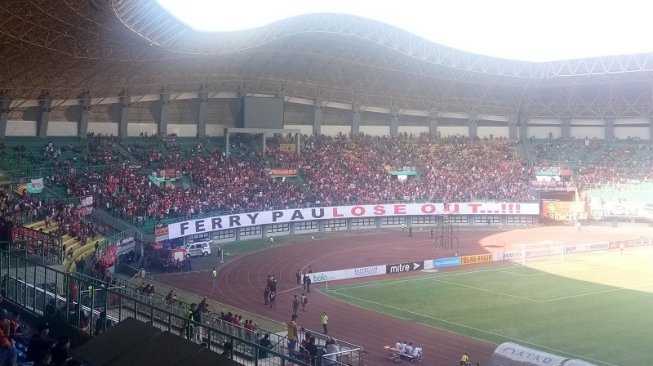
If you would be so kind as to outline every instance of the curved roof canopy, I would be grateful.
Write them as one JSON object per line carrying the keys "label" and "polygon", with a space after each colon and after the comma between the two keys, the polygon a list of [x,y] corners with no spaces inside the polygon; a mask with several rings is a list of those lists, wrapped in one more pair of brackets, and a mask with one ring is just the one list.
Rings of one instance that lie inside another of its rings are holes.
{"label": "curved roof canopy", "polygon": [[215,33],[239,31],[261,27],[286,19],[309,14],[326,13],[349,15],[377,21],[403,30],[437,44],[482,55],[511,60],[542,62],[653,52],[653,44],[649,40],[649,15],[653,5],[637,0],[624,0],[617,3],[603,3],[590,0],[551,0],[545,1],[499,0],[488,1],[480,0],[438,1],[406,0],[402,1],[352,0],[284,0],[270,1],[262,0],[221,2],[213,0],[156,0],[162,7],[194,30]]}
{"label": "curved roof canopy", "polygon": [[[119,95],[143,96],[162,92],[179,93],[216,92],[276,94],[292,98],[378,107],[399,111],[414,110],[429,114],[443,112],[471,113],[510,116],[517,114],[531,116],[648,116],[653,114],[653,52],[537,63],[496,58],[441,45],[386,23],[354,15],[311,14],[280,20],[257,28],[221,33],[197,32],[173,17],[154,0],[5,0],[0,10],[0,102],[12,99],[12,106],[25,105],[24,100],[56,100],[55,106],[91,96],[95,103],[109,103]],[[468,22],[461,21],[454,30],[479,28],[470,14]],[[550,19],[550,29],[565,27],[557,19]],[[470,7],[469,14],[483,13],[485,8]],[[432,18],[441,20],[446,15],[436,11]],[[225,7],[219,11],[234,16]],[[185,0],[178,3],[188,4],[194,0]]]}

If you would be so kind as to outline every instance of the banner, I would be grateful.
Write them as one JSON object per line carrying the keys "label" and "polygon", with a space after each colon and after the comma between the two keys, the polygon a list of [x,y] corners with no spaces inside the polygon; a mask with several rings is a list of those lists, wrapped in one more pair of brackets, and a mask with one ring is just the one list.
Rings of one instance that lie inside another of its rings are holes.
{"label": "banner", "polygon": [[37,179],[33,179],[31,180],[32,186],[35,189],[43,189],[44,187],[44,182],[43,178],[39,178]]}
{"label": "banner", "polygon": [[396,264],[386,265],[386,274],[390,274],[406,272],[422,270],[424,269],[424,261],[412,261],[414,262],[409,262]]}
{"label": "banner", "polygon": [[169,135],[165,135],[161,136],[161,140],[166,143],[174,143],[177,141],[177,137],[176,134],[167,134]]}
{"label": "banner", "polygon": [[450,257],[446,258],[441,258],[433,260],[433,267],[436,268],[442,268],[446,267],[459,266],[461,263],[460,257]]}
{"label": "banner", "polygon": [[43,178],[40,178],[36,179],[31,179],[31,183],[28,184],[27,188],[30,193],[41,193],[44,188],[44,182]]}
{"label": "banner", "polygon": [[377,266],[371,266],[348,269],[314,273],[308,275],[312,278],[311,279],[312,283],[318,283],[335,280],[356,278],[372,276],[379,275],[386,275],[386,265],[379,265]]}
{"label": "banner", "polygon": [[124,238],[117,243],[118,244],[117,255],[119,256],[130,252],[134,250],[135,248],[135,242],[134,237],[126,237],[128,238]]}
{"label": "banner", "polygon": [[168,226],[166,226],[160,223],[158,223],[155,228],[155,240],[158,241],[162,241],[168,239]]}
{"label": "banner", "polygon": [[581,201],[564,201],[542,200],[542,217],[558,221],[572,221],[578,219],[583,220],[587,219],[587,213],[585,209],[585,202]]}
{"label": "banner", "polygon": [[540,167],[535,167],[534,169],[536,177],[537,176],[559,176],[560,174],[561,169],[560,167],[548,166],[544,166]]}
{"label": "banner", "polygon": [[157,178],[166,180],[170,180],[181,179],[181,172],[176,170],[172,168],[167,168],[169,169],[160,169],[156,170],[154,176]]}
{"label": "banner", "polygon": [[476,255],[462,256],[460,258],[460,262],[463,266],[464,265],[493,262],[493,254],[491,253],[487,253],[485,254]]}
{"label": "banner", "polygon": [[299,173],[297,169],[271,169],[270,171],[270,175],[280,177],[286,177],[295,176]]}
{"label": "banner", "polygon": [[284,143],[280,144],[280,150],[286,152],[290,153],[294,153],[296,151],[296,147],[295,144],[291,143]]}
{"label": "banner", "polygon": [[89,196],[82,198],[80,201],[80,207],[85,207],[92,206],[94,201],[93,200],[93,196]]}
{"label": "banner", "polygon": [[377,217],[439,215],[447,214],[456,215],[477,215],[481,214],[502,215],[539,215],[539,203],[505,203],[487,202],[485,203],[450,203],[446,204],[440,203],[406,204],[390,204],[325,207],[264,211],[218,216],[180,222],[168,225],[168,231],[170,239],[227,229],[260,225],[299,222],[312,220]]}

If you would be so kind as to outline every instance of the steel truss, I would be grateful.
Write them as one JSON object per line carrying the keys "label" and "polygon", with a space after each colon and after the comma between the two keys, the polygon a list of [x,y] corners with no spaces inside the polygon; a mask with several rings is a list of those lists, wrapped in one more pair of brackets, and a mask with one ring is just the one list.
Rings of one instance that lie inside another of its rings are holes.
{"label": "steel truss", "polygon": [[475,115],[602,118],[607,117],[649,117],[653,104],[653,55],[628,55],[544,63],[536,63],[502,60],[460,51],[435,44],[398,29],[373,21],[350,16],[317,15],[303,16],[275,23],[261,29],[233,33],[228,36],[199,36],[163,11],[153,0],[7,0],[0,9],[0,80],[3,98],[34,100],[45,94],[56,100],[74,100],[83,95],[94,97],[115,97],[122,93],[138,96],[160,92],[195,92],[203,87],[216,92],[260,93],[378,107],[394,110],[414,110],[428,116],[454,112]]}

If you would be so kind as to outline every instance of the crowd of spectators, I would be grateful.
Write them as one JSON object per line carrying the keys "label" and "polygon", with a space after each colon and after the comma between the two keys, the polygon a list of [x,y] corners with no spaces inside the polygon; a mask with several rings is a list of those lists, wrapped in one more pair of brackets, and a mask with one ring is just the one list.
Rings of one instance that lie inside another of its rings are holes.
{"label": "crowd of spectators", "polygon": [[[481,200],[532,200],[534,196],[528,184],[531,172],[526,161],[517,152],[516,144],[505,139],[472,139],[459,136],[431,141],[423,135],[412,140],[408,136],[390,137],[361,136],[351,139],[341,139],[324,136],[306,138],[300,155],[272,146],[268,149],[281,167],[299,167],[309,189],[315,196],[315,203],[325,204],[434,201],[447,202]],[[405,181],[401,181],[387,171],[405,170],[404,166],[417,172],[419,178],[410,177]]]}
{"label": "crowd of spectators", "polygon": [[653,150],[652,146],[637,139],[610,141],[585,138],[587,139],[553,139],[533,141],[535,149],[535,166],[555,166],[573,169],[579,190],[601,185],[619,183],[636,183],[653,180]]}
{"label": "crowd of spectators", "polygon": [[121,150],[117,148],[117,140],[111,137],[95,136],[88,141],[84,149],[83,156],[84,161],[89,165],[113,165],[121,163],[129,159],[122,154]]}
{"label": "crowd of spectators", "polygon": [[[93,195],[100,208],[117,211],[124,217],[130,217],[137,222],[174,217],[187,217],[219,211],[236,212],[322,205],[393,202],[497,200],[533,200],[534,195],[529,185],[531,172],[526,161],[517,153],[516,144],[504,139],[481,140],[460,137],[437,140],[362,136],[352,139],[342,139],[321,136],[305,138],[300,155],[281,149],[279,141],[269,142],[266,158],[253,151],[227,157],[223,150],[215,148],[209,151],[198,144],[183,152],[174,150],[165,155],[158,151],[147,152],[148,165],[157,161],[162,168],[177,171],[195,183],[191,186],[159,186],[148,179],[146,172],[123,165],[109,166],[106,171],[81,173],[75,176],[61,174],[54,178],[55,183],[66,186],[68,194],[74,196]],[[268,172],[269,168],[297,169],[305,180],[302,185],[285,179],[273,179]],[[401,181],[389,174],[389,170],[400,170],[409,166],[420,176]]]}
{"label": "crowd of spectators", "polygon": [[50,333],[50,325],[46,318],[41,319],[36,326],[31,326],[32,324],[24,322],[19,313],[10,313],[3,305],[3,300],[0,296],[0,363],[4,366],[28,365],[41,366],[80,366],[80,362],[71,357],[70,350],[70,338],[66,335],[62,335],[55,339]]}
{"label": "crowd of spectators", "polygon": [[[139,223],[146,221],[178,217],[186,218],[204,214],[223,212],[237,212],[323,205],[354,204],[370,204],[388,202],[452,202],[500,200],[532,200],[536,198],[531,182],[534,173],[527,160],[518,153],[517,144],[506,139],[476,139],[464,137],[451,137],[432,140],[425,135],[417,136],[379,137],[362,135],[354,138],[319,136],[304,137],[300,155],[285,147],[282,138],[268,139],[266,157],[256,150],[247,148],[248,141],[233,140],[231,150],[238,153],[227,157],[223,149],[209,148],[206,140],[188,147],[147,138],[149,150],[135,143],[127,144],[127,151],[138,156],[145,170],[138,164],[125,164],[128,160],[119,154],[115,139],[95,137],[88,142],[84,150],[84,159],[89,164],[104,164],[105,170],[52,174],[47,182],[64,186],[68,195],[76,197],[93,196],[97,206]],[[551,139],[534,142],[534,166],[558,166],[572,169],[580,189],[598,183],[622,183],[653,178],[651,145],[637,141],[607,142],[594,139]],[[156,184],[147,178],[150,166],[179,172],[193,184],[187,185]],[[64,222],[57,230],[57,234],[66,233],[84,238],[87,233],[81,231],[81,220],[71,217],[64,208],[51,219]],[[9,215],[28,211],[44,220],[47,209],[30,200],[12,202],[11,210],[4,208],[3,214]],[[269,168],[297,169],[302,178],[298,181],[271,178]],[[49,143],[43,148],[43,158],[56,160],[62,148]],[[410,170],[418,174],[401,181],[391,171]]]}
{"label": "crowd of spectators", "polygon": [[[380,137],[362,135],[354,138],[320,136],[304,137],[300,155],[283,147],[283,139],[275,138],[268,141],[266,156],[253,149],[247,149],[247,141],[232,141],[232,150],[239,153],[227,157],[223,149],[209,147],[205,140],[187,148],[175,143],[163,148],[161,143],[146,144],[150,150],[128,145],[127,150],[141,158],[145,169],[125,163],[125,157],[117,158],[116,140],[97,137],[88,142],[84,152],[84,159],[90,164],[104,164],[106,169],[98,171],[80,171],[75,174],[60,173],[50,176],[49,182],[64,186],[69,196],[93,196],[98,207],[115,212],[138,223],[176,217],[184,218],[217,212],[237,212],[323,205],[435,201],[440,202],[504,200],[532,200],[536,198],[531,183],[534,173],[527,160],[518,153],[517,144],[506,139],[475,139],[464,137],[452,137],[433,140],[424,135],[412,138],[408,136]],[[622,183],[653,178],[651,145],[635,141],[606,142],[594,139],[551,139],[534,142],[534,166],[558,166],[573,169],[579,188],[602,183]],[[158,185],[148,179],[148,167],[155,164],[157,168],[178,171],[193,184],[187,185]],[[10,210],[3,209],[5,215],[29,211],[43,219],[45,209],[31,200],[13,202]],[[269,168],[297,169],[302,178],[300,182],[270,177]],[[43,158],[56,160],[61,149],[48,142],[43,151]],[[64,223],[59,231],[83,237],[78,225]],[[418,174],[401,181],[390,171],[411,170]],[[64,208],[54,220],[60,220]]]}
{"label": "crowd of spectators", "polygon": [[59,201],[47,203],[40,199],[32,197],[28,194],[20,195],[13,194],[5,191],[0,191],[0,213],[3,219],[15,223],[44,221],[44,225],[38,230],[45,231],[49,231],[49,228],[56,224],[56,228],[51,232],[56,236],[60,236],[68,235],[77,238],[80,242],[84,242],[89,238],[95,237],[107,233],[108,227],[103,227],[96,223],[84,220],[84,218],[90,211],[90,207],[78,207],[76,204]]}

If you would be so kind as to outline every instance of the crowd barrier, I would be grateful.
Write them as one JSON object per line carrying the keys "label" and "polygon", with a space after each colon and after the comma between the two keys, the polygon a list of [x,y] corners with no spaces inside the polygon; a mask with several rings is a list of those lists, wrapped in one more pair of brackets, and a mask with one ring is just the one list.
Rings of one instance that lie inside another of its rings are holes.
{"label": "crowd barrier", "polygon": [[29,260],[22,256],[25,252],[15,253],[0,251],[0,271],[2,290],[6,300],[38,316],[64,321],[90,335],[96,335],[108,327],[129,317],[148,323],[158,328],[181,336],[196,342],[206,344],[209,349],[221,353],[224,342],[232,342],[234,351],[231,358],[245,365],[262,365],[279,366],[291,363],[301,366],[309,364],[289,357],[284,335],[269,334],[274,347],[270,349],[263,348],[257,344],[258,334],[244,333],[242,327],[236,327],[210,317],[204,317],[200,323],[187,320],[182,308],[161,307],[156,299],[139,296],[120,285],[106,283],[88,276],[82,276],[65,273]]}

